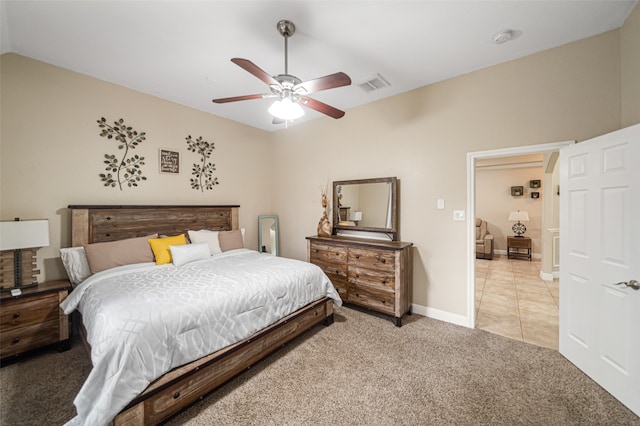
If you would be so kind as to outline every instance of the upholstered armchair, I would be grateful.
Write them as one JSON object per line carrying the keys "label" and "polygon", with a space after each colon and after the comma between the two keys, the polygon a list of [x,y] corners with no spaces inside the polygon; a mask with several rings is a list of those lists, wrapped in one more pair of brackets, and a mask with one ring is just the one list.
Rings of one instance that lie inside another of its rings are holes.
{"label": "upholstered armchair", "polygon": [[488,233],[487,228],[487,222],[481,219],[476,218],[475,226],[476,248],[476,258],[482,259],[486,259],[491,260],[493,256],[494,238],[492,234]]}

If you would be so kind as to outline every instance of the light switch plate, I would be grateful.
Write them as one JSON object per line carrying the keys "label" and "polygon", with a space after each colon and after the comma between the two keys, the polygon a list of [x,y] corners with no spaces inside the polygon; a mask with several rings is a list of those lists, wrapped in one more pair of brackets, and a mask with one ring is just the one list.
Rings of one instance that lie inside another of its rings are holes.
{"label": "light switch plate", "polygon": [[455,210],[453,213],[453,220],[456,221],[464,221],[465,219],[465,211],[461,210]]}
{"label": "light switch plate", "polygon": [[437,209],[444,209],[445,207],[445,200],[443,199],[437,199]]}

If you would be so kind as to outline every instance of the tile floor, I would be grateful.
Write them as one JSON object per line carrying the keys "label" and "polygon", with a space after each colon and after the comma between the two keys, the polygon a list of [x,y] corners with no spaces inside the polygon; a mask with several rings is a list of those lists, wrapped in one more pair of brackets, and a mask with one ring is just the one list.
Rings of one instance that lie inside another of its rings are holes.
{"label": "tile floor", "polygon": [[535,260],[531,261],[495,256],[493,260],[476,259],[476,327],[506,337],[558,350],[558,335],[559,295],[558,280],[545,281],[540,278],[540,262]]}

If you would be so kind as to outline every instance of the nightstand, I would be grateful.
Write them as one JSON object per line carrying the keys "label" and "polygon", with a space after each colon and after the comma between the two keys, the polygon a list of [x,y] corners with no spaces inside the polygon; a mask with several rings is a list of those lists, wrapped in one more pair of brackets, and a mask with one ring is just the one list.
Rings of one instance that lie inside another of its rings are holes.
{"label": "nightstand", "polygon": [[523,237],[507,236],[508,255],[508,259],[514,258],[523,259],[527,259],[531,262],[531,238],[527,237]]}
{"label": "nightstand", "polygon": [[59,351],[70,349],[69,332],[69,319],[58,306],[67,296],[71,290],[71,284],[66,280],[57,280],[38,284],[36,287],[22,289],[22,295],[12,296],[9,291],[0,293],[0,361],[4,363],[8,359],[36,349],[51,345],[56,345]]}

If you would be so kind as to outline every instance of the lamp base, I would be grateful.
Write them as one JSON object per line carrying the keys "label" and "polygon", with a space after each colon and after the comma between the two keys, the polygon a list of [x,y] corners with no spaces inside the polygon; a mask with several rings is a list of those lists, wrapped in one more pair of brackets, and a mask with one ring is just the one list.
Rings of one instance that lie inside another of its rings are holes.
{"label": "lamp base", "polygon": [[41,272],[37,269],[36,254],[36,249],[24,249],[20,250],[8,250],[0,252],[0,289],[3,291],[18,288],[26,288],[36,286],[38,283],[37,275]]}

